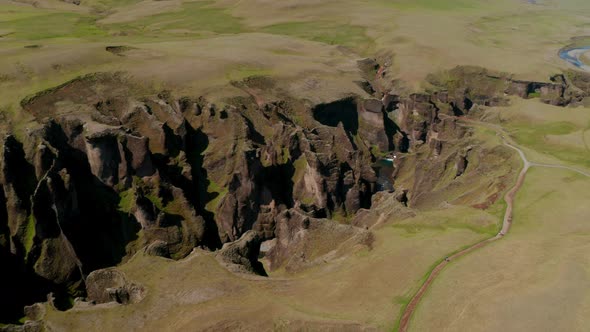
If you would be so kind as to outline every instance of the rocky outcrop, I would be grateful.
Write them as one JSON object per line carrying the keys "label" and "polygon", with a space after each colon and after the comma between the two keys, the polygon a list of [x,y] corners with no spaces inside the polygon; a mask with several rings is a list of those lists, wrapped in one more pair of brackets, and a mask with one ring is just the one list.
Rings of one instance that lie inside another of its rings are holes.
{"label": "rocky outcrop", "polygon": [[97,304],[101,303],[116,302],[120,304],[131,304],[140,302],[145,297],[146,291],[144,287],[129,281],[124,273],[114,268],[96,270],[89,274],[86,280],[87,296],[88,300]]}
{"label": "rocky outcrop", "polygon": [[249,273],[263,276],[267,275],[262,264],[258,260],[262,238],[256,231],[248,231],[239,239],[231,243],[226,243],[217,255],[218,260],[231,271],[237,273]]}
{"label": "rocky outcrop", "polygon": [[523,98],[539,98],[542,102],[558,106],[579,105],[590,93],[587,82],[590,82],[590,75],[579,72],[568,72],[552,76],[548,82],[542,82],[518,80],[506,73],[496,72],[479,67],[465,66],[460,66],[443,73],[430,75],[427,79],[436,91],[445,93],[451,102],[456,107],[456,111],[463,111],[470,108],[469,105],[492,106],[505,105],[508,101],[505,96],[512,95]]}
{"label": "rocky outcrop", "polygon": [[[390,142],[381,120],[387,115],[374,99],[363,103],[357,98],[348,98],[321,106],[310,107],[296,100],[263,104],[243,101],[239,104],[219,107],[201,98],[176,98],[167,92],[139,100],[134,98],[128,82],[116,75],[97,74],[77,79],[23,101],[22,106],[42,124],[23,142],[10,135],[3,142],[0,183],[6,204],[0,206],[7,216],[0,226],[6,240],[1,252],[10,256],[23,274],[48,280],[47,287],[28,287],[37,291],[22,304],[41,301],[47,292],[54,292],[58,303],[71,303],[70,299],[85,293],[83,276],[93,271],[121,263],[143,247],[148,254],[178,259],[188,255],[194,247],[220,248],[223,243],[235,241],[251,230],[258,231],[261,240],[275,238],[277,216],[291,208],[298,207],[312,216],[349,218],[360,208],[368,208],[375,190],[376,175],[370,164],[376,159],[371,148],[374,132],[380,134],[381,147],[387,149]],[[335,122],[330,117],[343,107],[347,110]],[[71,113],[61,108],[65,100],[77,110]],[[373,114],[369,117],[362,116],[363,112]]]}
{"label": "rocky outcrop", "polygon": [[22,325],[12,325],[0,326],[0,332],[43,332],[47,330],[43,322],[35,321],[27,321]]}
{"label": "rocky outcrop", "polygon": [[558,106],[566,106],[565,92],[567,87],[563,81],[559,83],[531,82],[529,81],[511,80],[506,92],[511,95],[516,95],[522,98],[539,97],[543,102]]}
{"label": "rocky outcrop", "polygon": [[[356,247],[370,249],[374,240],[372,233],[367,230],[349,225],[340,224],[334,221],[310,217],[302,212],[295,209],[291,209],[280,214],[277,219],[276,240],[273,246],[266,252],[265,256],[269,261],[269,266],[271,270],[283,268],[288,272],[295,272],[319,264],[323,264],[327,260],[338,256],[343,251],[348,251]],[[346,241],[346,245],[340,245]]]}
{"label": "rocky outcrop", "polygon": [[[253,97],[231,99],[227,105],[216,105],[201,97],[178,97],[169,92],[135,94],[142,89],[120,75],[96,74],[82,77],[21,101],[22,107],[40,123],[23,140],[9,134],[0,141],[0,210],[0,254],[16,286],[6,290],[9,298],[21,298],[17,308],[6,315],[16,319],[23,305],[43,300],[48,292],[54,292],[60,309],[85,292],[84,275],[123,262],[141,249],[148,254],[176,259],[187,256],[195,246],[218,250],[223,244],[239,240],[245,251],[254,242],[276,238],[281,240],[269,253],[274,266],[280,266],[303,245],[299,234],[309,234],[303,220],[309,217],[311,228],[351,235],[354,231],[327,224],[326,218],[350,222],[358,211],[370,208],[375,193],[384,188],[397,190],[395,200],[402,207],[420,206],[444,189],[459,191],[454,180],[465,181],[485,169],[479,148],[467,153],[470,130],[458,124],[457,117],[475,112],[481,107],[507,104],[507,95],[537,98],[560,106],[582,102],[590,92],[590,80],[581,75],[565,74],[544,83],[514,80],[508,75],[473,67],[458,67],[442,75],[429,76],[430,90],[424,93],[404,94],[385,81],[387,67],[372,59],[360,62],[365,78],[362,85],[372,96],[351,96],[315,105],[286,96],[279,101],[266,102],[264,87],[272,87],[272,81],[258,78],[237,85]],[[379,184],[374,162],[387,157],[395,163],[380,181],[392,181],[385,186]],[[109,294],[125,302],[124,292]],[[245,241],[243,237],[255,230],[256,237]],[[502,158],[487,164],[500,165]]]}
{"label": "rocky outcrop", "polygon": [[157,256],[167,258],[171,257],[170,256],[170,251],[168,243],[164,241],[160,240],[156,240],[150,244],[146,247],[145,252],[148,255],[153,256]]}
{"label": "rocky outcrop", "polygon": [[121,132],[107,130],[89,135],[85,138],[86,148],[86,153],[92,174],[101,180],[102,182],[111,187],[115,186],[121,183],[128,188],[133,176],[142,177],[153,176],[155,171],[151,159],[151,155],[148,146],[148,139],[145,137],[139,137]]}
{"label": "rocky outcrop", "polygon": [[39,321],[43,319],[45,317],[46,311],[46,306],[41,303],[37,303],[32,305],[24,307],[24,313],[28,320]]}
{"label": "rocky outcrop", "polygon": [[469,162],[468,158],[468,154],[471,149],[471,147],[467,147],[467,148],[460,152],[457,157],[456,166],[455,166],[457,171],[456,173],[456,177],[458,177],[462,175],[466,172]]}

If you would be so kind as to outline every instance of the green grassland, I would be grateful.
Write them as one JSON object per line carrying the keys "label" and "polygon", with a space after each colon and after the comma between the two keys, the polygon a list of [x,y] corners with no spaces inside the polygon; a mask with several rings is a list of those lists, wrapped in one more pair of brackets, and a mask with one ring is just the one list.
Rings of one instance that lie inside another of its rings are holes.
{"label": "green grassland", "polygon": [[121,267],[133,281],[143,283],[149,290],[147,298],[139,304],[128,306],[107,306],[90,310],[81,308],[63,312],[50,310],[47,319],[57,329],[98,331],[102,329],[117,330],[132,330],[143,324],[162,331],[178,330],[197,326],[201,328],[222,329],[227,325],[262,330],[272,329],[277,324],[284,325],[287,330],[297,328],[300,323],[312,330],[335,324],[333,328],[344,328],[350,324],[388,330],[395,326],[396,316],[405,302],[400,300],[408,297],[429,266],[439,258],[440,252],[455,251],[457,243],[472,243],[483,237],[468,230],[425,230],[408,238],[403,230],[387,227],[376,232],[378,245],[371,251],[358,252],[337,263],[323,264],[296,277],[286,275],[267,280],[249,279],[233,275],[218,265],[210,254],[200,253],[194,254],[179,262],[139,255]]}
{"label": "green grassland", "polygon": [[239,18],[232,16],[228,11],[223,9],[210,7],[211,2],[192,2],[183,4],[180,10],[171,12],[161,13],[141,18],[128,23],[106,25],[103,27],[116,31],[122,31],[130,35],[136,35],[142,37],[150,37],[166,41],[170,34],[175,35],[174,31],[184,32],[184,37],[190,36],[191,38],[198,37],[205,33],[224,34],[234,34],[247,31],[247,28],[242,25]]}
{"label": "green grassland", "polygon": [[[296,5],[258,0],[240,1],[136,1],[88,0],[77,6],[51,0],[40,1],[36,7],[24,3],[2,0],[0,10],[0,86],[11,90],[14,97],[2,95],[2,106],[12,103],[23,95],[19,90],[36,88],[41,80],[62,81],[84,72],[125,68],[143,80],[147,78],[157,85],[172,85],[176,88],[208,93],[206,86],[226,86],[235,76],[226,74],[226,66],[251,66],[265,74],[284,78],[298,94],[310,72],[321,69],[326,84],[338,86],[331,91],[359,92],[352,87],[338,83],[337,75],[358,75],[343,63],[374,54],[393,54],[391,78],[401,78],[414,88],[427,74],[456,65],[474,64],[536,78],[543,78],[564,65],[556,56],[556,50],[570,43],[571,37],[583,35],[586,21],[580,15],[589,7],[573,0],[544,2],[543,6],[508,0],[493,2],[474,0],[435,1],[375,0],[361,2],[348,0],[309,4],[304,2]],[[116,58],[103,54],[101,49],[109,45],[133,46],[135,50]],[[200,85],[175,73],[197,75],[209,84]],[[179,52],[195,55],[177,60],[171,67],[169,56],[177,57]],[[336,95],[332,92],[316,97],[322,99],[333,99]],[[206,58],[210,62],[206,71],[199,67]],[[214,47],[222,39],[226,49]],[[167,75],[152,75],[152,73],[171,72]],[[24,48],[28,45],[38,45],[38,48]],[[297,78],[302,84],[292,84]],[[331,60],[323,57],[329,53]]]}
{"label": "green grassland", "polygon": [[366,34],[364,27],[328,22],[314,21],[316,22],[291,22],[272,25],[262,28],[261,31],[280,35],[293,36],[299,38],[307,39],[330,45],[339,45],[348,47],[352,49],[362,50],[367,53],[374,50],[373,42]]}
{"label": "green grassland", "polygon": [[466,229],[476,233],[491,236],[497,234],[500,224],[500,219],[488,213],[478,209],[462,206],[456,206],[451,209],[447,209],[430,211],[425,211],[418,216],[413,218],[407,219],[393,225],[393,227],[403,229],[409,234],[415,234],[425,229],[436,229],[444,231],[450,229]]}
{"label": "green grassland", "polygon": [[528,176],[524,187],[517,196],[513,230],[506,238],[463,258],[448,268],[434,284],[417,311],[411,327],[412,332],[436,329],[480,331],[555,330],[582,331],[586,330],[585,319],[589,313],[590,303],[587,274],[588,257],[580,253],[588,249],[588,225],[586,221],[590,211],[587,204],[589,179],[565,170],[543,169],[533,169]]}
{"label": "green grassland", "polygon": [[400,1],[382,1],[383,3],[395,8],[407,9],[420,10],[433,10],[440,11],[459,10],[474,9],[483,6],[485,6],[485,2],[481,1],[459,0],[442,1],[430,0],[402,0]]}
{"label": "green grassland", "polygon": [[5,17],[0,23],[0,31],[3,31],[9,38],[21,41],[38,41],[56,38],[82,38],[90,40],[108,36],[105,31],[96,26],[94,17],[75,13],[59,12],[35,13],[31,12],[27,13],[21,13],[17,12],[13,15],[1,15]]}
{"label": "green grassland", "polygon": [[587,108],[580,107],[574,108],[562,108],[543,104],[537,101],[526,101],[514,99],[510,107],[493,109],[487,111],[489,117],[502,125],[515,140],[520,145],[531,150],[531,160],[535,162],[565,164],[590,169],[590,141],[588,135],[590,128],[590,113]]}

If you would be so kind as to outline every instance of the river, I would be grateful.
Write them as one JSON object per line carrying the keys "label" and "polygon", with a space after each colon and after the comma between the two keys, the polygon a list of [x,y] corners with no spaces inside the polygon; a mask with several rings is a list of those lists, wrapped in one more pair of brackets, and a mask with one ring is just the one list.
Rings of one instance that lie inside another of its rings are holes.
{"label": "river", "polygon": [[394,159],[384,158],[377,161],[373,166],[373,168],[376,172],[378,176],[377,183],[378,187],[378,191],[393,191],[394,189],[392,176],[394,169]]}
{"label": "river", "polygon": [[581,60],[581,56],[585,53],[590,52],[590,46],[584,46],[586,47],[565,48],[559,51],[559,57],[564,60],[576,67],[585,71],[590,72],[590,65],[586,64]]}

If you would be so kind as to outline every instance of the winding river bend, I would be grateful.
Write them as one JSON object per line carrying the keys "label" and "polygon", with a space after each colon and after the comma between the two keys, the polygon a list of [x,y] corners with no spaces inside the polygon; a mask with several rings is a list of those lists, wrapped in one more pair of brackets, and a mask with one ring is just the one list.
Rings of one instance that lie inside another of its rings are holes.
{"label": "winding river bend", "polygon": [[590,65],[586,64],[581,58],[584,53],[590,52],[590,46],[583,46],[585,47],[565,48],[559,51],[559,57],[567,62],[580,69],[585,71],[590,72]]}

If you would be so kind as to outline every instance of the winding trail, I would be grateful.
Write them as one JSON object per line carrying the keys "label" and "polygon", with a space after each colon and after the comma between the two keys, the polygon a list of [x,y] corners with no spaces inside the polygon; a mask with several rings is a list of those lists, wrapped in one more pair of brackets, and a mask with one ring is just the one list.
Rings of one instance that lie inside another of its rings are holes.
{"label": "winding trail", "polygon": [[563,169],[575,172],[584,176],[589,177],[590,177],[590,173],[571,167],[562,165],[557,165],[538,163],[530,163],[531,166],[534,166],[548,168],[556,168]]}
{"label": "winding trail", "polygon": [[503,134],[503,131],[501,127],[472,120],[464,119],[465,122],[481,125],[494,128],[497,135],[501,137],[505,145],[516,151],[520,157],[523,163],[523,167],[519,174],[515,185],[505,194],[504,199],[507,205],[503,221],[502,227],[498,234],[491,238],[486,239],[453,254],[442,260],[430,273],[428,277],[406,307],[400,319],[398,332],[407,332],[411,318],[415,311],[417,306],[433,282],[441,273],[444,268],[454,260],[466,255],[495,241],[502,239],[510,230],[512,224],[514,200],[517,193],[521,188],[524,183],[525,178],[528,171],[531,167],[536,167],[557,168],[572,171],[590,178],[590,173],[569,166],[537,163],[530,162],[526,157],[525,153],[518,147],[508,142]]}

